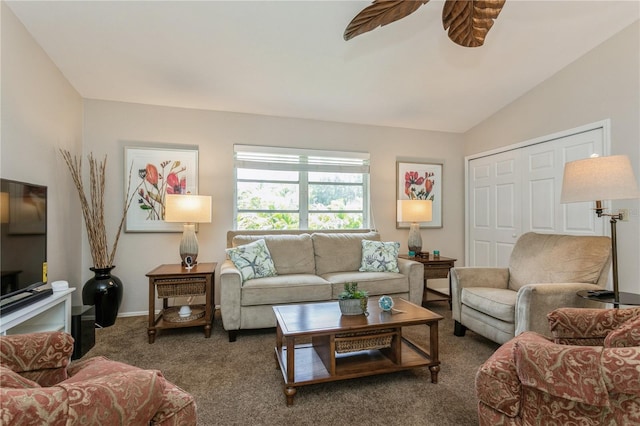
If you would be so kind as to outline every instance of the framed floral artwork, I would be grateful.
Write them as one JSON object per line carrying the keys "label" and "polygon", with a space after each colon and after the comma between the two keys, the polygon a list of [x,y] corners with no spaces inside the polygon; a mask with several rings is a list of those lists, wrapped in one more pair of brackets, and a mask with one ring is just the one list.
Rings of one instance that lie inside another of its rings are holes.
{"label": "framed floral artwork", "polygon": [[[164,222],[165,199],[167,194],[198,194],[198,149],[190,149],[156,148],[145,147],[125,147],[125,192],[128,186],[136,193],[126,216],[125,232],[183,232],[183,223]],[[131,174],[131,182],[129,186],[129,174]]]}
{"label": "framed floral artwork", "polygon": [[[442,205],[443,193],[442,189],[443,169],[443,164],[439,163],[422,163],[404,162],[396,161],[396,200],[403,200],[414,199],[432,200],[433,211],[432,212],[432,222],[421,223],[421,228],[438,228],[442,227]],[[409,228],[411,223],[405,222],[399,222],[396,217],[396,228]]]}

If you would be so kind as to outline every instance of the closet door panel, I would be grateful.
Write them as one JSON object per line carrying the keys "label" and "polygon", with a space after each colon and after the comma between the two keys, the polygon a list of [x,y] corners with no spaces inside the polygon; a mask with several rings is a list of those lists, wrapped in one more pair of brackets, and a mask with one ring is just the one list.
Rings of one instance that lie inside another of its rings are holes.
{"label": "closet door panel", "polygon": [[516,155],[512,152],[507,152],[476,159],[469,163],[468,177],[469,176],[470,219],[471,237],[469,251],[471,265],[478,266],[507,266],[509,257],[504,254],[510,251],[517,238],[520,226],[520,206],[516,200],[520,184],[518,176]]}

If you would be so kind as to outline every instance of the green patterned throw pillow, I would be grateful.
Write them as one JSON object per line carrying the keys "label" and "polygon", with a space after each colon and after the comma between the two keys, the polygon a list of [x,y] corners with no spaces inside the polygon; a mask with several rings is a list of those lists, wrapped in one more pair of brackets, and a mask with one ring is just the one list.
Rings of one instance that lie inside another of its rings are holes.
{"label": "green patterned throw pillow", "polygon": [[400,242],[384,242],[378,241],[362,240],[362,261],[359,271],[364,272],[399,272],[398,263],[398,255],[400,246]]}
{"label": "green patterned throw pillow", "polygon": [[264,239],[260,239],[250,243],[233,248],[226,249],[226,252],[233,263],[239,269],[244,281],[252,279],[273,276],[277,275],[275,267],[269,251]]}

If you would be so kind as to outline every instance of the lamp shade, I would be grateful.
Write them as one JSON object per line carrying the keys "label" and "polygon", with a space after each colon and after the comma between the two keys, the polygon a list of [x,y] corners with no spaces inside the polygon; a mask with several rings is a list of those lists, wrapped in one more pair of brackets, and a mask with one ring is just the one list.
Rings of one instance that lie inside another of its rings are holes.
{"label": "lamp shade", "polygon": [[397,216],[399,222],[428,222],[432,220],[432,200],[397,200]]}
{"label": "lamp shade", "polygon": [[170,222],[201,223],[210,223],[212,210],[211,207],[211,196],[195,195],[186,194],[184,195],[175,195],[167,194],[165,200],[165,221]]}
{"label": "lamp shade", "polygon": [[569,162],[565,164],[562,190],[561,195],[561,203],[567,203],[591,201],[627,199],[640,197],[637,184],[629,158],[623,154],[614,156],[595,157]]}

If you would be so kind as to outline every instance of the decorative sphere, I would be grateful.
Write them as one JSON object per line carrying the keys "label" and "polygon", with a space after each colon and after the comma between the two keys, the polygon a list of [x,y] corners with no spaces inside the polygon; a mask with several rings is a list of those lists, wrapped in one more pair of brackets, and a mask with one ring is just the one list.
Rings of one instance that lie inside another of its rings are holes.
{"label": "decorative sphere", "polygon": [[391,311],[394,305],[394,301],[393,300],[390,296],[384,295],[382,296],[381,296],[378,302],[380,308],[384,311]]}

